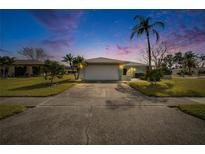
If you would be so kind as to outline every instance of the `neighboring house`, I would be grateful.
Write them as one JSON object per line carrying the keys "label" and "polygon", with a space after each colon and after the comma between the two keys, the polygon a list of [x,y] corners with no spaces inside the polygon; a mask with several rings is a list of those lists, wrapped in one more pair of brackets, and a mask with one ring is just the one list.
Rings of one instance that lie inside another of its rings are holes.
{"label": "neighboring house", "polygon": [[143,64],[132,62],[119,60],[115,59],[112,59],[101,57],[98,58],[88,59],[86,61],[87,64],[81,72],[81,78],[84,80],[90,81],[105,80],[115,81],[118,80],[126,80],[136,76],[134,75],[141,73],[145,73],[146,71],[147,66]]}
{"label": "neighboring house", "polygon": [[22,76],[35,76],[40,75],[40,68],[44,63],[42,61],[34,60],[16,60],[10,68],[9,67],[8,74],[10,76],[17,76],[15,77]]}

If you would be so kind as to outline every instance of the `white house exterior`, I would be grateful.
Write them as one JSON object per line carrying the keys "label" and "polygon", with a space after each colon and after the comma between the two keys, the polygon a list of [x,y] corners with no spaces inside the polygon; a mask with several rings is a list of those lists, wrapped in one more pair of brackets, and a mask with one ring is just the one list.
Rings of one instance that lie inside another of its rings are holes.
{"label": "white house exterior", "polygon": [[[142,64],[119,60],[115,59],[112,59],[101,57],[98,58],[88,59],[86,61],[86,65],[83,70],[82,68],[81,74],[81,78],[84,80],[89,81],[99,81],[97,80],[106,81],[114,81],[123,80],[127,79],[126,76],[134,77],[134,73],[137,73],[138,71],[141,73],[145,73],[146,68],[147,66]],[[126,72],[125,70],[126,68]]]}

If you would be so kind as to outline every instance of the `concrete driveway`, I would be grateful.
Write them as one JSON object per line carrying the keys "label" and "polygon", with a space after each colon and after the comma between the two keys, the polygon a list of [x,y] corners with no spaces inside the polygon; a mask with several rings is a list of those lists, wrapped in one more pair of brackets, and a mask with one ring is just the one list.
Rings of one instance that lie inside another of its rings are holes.
{"label": "concrete driveway", "polygon": [[31,108],[24,112],[0,121],[0,144],[205,144],[205,121],[199,119],[183,113],[175,108],[170,108],[169,105],[175,105],[181,103],[189,103],[190,99],[166,98],[156,98],[144,96],[126,85],[122,83],[87,83],[83,84],[80,84],[67,91],[57,96],[42,98],[1,98],[0,103],[4,103],[8,102],[13,103],[22,100],[24,104],[30,104],[30,106],[36,106],[35,108]]}

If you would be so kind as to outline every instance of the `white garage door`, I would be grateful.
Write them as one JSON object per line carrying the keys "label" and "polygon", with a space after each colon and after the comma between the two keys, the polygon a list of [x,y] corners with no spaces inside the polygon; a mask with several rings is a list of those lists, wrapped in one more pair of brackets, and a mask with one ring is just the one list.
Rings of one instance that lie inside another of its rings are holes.
{"label": "white garage door", "polygon": [[107,65],[103,65],[97,64],[99,65],[88,65],[85,70],[85,80],[119,80],[119,74],[118,65],[113,65],[115,64],[111,65],[112,64]]}

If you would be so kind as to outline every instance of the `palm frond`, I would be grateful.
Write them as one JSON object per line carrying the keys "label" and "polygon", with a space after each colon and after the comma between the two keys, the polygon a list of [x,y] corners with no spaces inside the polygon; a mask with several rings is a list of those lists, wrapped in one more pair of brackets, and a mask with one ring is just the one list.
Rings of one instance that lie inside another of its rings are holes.
{"label": "palm frond", "polygon": [[143,16],[137,15],[136,16],[135,15],[133,19],[135,20],[138,19],[138,20],[143,21],[145,18]]}
{"label": "palm frond", "polygon": [[152,31],[153,33],[156,37],[156,42],[158,42],[160,38],[159,34],[154,28]]}
{"label": "palm frond", "polygon": [[158,21],[149,26],[152,28],[156,27],[157,26],[162,27],[160,28],[164,28],[164,23],[160,21]]}
{"label": "palm frond", "polygon": [[149,25],[149,21],[153,18],[150,17],[147,17],[145,20],[145,21],[147,24],[148,25]]}
{"label": "palm frond", "polygon": [[137,32],[138,31],[133,31],[131,34],[130,39],[132,40]]}

